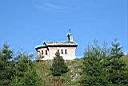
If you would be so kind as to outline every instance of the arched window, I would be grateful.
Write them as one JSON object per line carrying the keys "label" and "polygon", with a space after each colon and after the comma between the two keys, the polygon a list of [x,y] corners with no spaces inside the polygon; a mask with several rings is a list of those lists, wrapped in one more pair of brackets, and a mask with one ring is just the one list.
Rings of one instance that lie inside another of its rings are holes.
{"label": "arched window", "polygon": [[67,54],[67,49],[65,49],[65,54]]}
{"label": "arched window", "polygon": [[37,51],[38,55],[40,54],[40,51]]}
{"label": "arched window", "polygon": [[48,53],[46,49],[45,51],[45,55],[48,55]]}
{"label": "arched window", "polygon": [[63,54],[63,49],[61,49],[61,54]]}
{"label": "arched window", "polygon": [[42,51],[42,56],[44,53],[42,49]]}

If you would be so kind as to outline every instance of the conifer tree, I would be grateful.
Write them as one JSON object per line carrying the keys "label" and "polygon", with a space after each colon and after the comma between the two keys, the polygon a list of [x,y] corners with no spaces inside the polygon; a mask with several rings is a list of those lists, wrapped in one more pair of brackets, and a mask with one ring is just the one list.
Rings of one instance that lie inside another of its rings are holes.
{"label": "conifer tree", "polygon": [[12,79],[13,71],[12,66],[13,68],[13,63],[12,59],[13,53],[12,51],[7,44],[4,44],[2,49],[0,49],[0,86],[10,86],[10,84]]}
{"label": "conifer tree", "polygon": [[68,68],[62,56],[61,57],[59,52],[58,50],[55,54],[55,57],[54,57],[51,69],[53,77],[54,76],[61,76],[63,74],[68,72]]}
{"label": "conifer tree", "polygon": [[124,61],[120,58],[123,56],[123,52],[121,46],[120,48],[120,43],[116,41],[114,42],[112,42],[111,55],[110,54],[111,58],[110,57],[109,62],[107,67],[109,71],[109,75],[108,78],[111,84],[115,86],[127,86],[128,84],[128,70],[127,66]]}
{"label": "conifer tree", "polygon": [[15,86],[39,86],[39,82],[40,80],[37,74],[35,68],[34,70],[34,65],[29,56],[28,56],[24,54],[20,54],[19,56],[18,54],[18,59],[15,64],[15,75],[12,81],[12,84],[10,85]]}
{"label": "conifer tree", "polygon": [[107,72],[104,67],[104,62],[105,58],[102,56],[106,55],[101,52],[105,52],[102,50],[102,48],[95,46],[92,45],[92,47],[89,47],[87,52],[85,54],[83,60],[83,64],[81,76],[80,82],[80,86],[109,86],[109,82],[107,80],[107,74],[108,76]]}
{"label": "conifer tree", "polygon": [[124,55],[123,52],[122,47],[121,47],[119,42],[115,40],[115,41],[112,42],[111,55],[111,57],[119,58],[123,56]]}

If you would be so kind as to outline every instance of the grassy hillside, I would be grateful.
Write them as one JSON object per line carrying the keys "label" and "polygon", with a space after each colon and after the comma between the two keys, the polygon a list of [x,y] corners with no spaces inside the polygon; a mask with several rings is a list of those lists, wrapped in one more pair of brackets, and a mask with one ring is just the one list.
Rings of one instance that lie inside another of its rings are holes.
{"label": "grassy hillside", "polygon": [[[68,64],[69,72],[61,77],[62,80],[63,78],[63,82],[65,83],[65,86],[79,86],[79,84],[77,82],[79,81],[81,69],[82,64],[82,60],[74,60],[70,61],[66,61],[67,66]],[[41,62],[36,62],[35,67],[41,79],[41,86],[51,86],[52,80],[54,78],[51,74],[50,68],[52,63],[52,61],[39,61]],[[128,56],[123,56],[122,59],[128,66]]]}
{"label": "grassy hillside", "polygon": [[[67,86],[77,86],[79,85],[75,83],[79,80],[80,74],[79,76],[81,69],[80,71],[81,64],[82,66],[82,61],[81,60],[77,61],[79,60],[74,60],[70,61],[66,61],[67,64],[69,69],[69,72],[61,77],[61,78],[65,84]],[[51,82],[52,84],[52,79],[54,78],[51,74],[50,68],[52,63],[52,61],[39,61],[41,62],[36,62],[35,67],[41,79],[41,85],[44,86],[50,86]]]}

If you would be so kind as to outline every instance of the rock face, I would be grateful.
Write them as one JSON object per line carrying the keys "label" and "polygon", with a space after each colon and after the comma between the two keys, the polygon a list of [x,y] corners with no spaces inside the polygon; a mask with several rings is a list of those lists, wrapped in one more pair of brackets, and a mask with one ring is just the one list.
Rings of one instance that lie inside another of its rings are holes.
{"label": "rock face", "polygon": [[48,43],[45,42],[41,45],[36,46],[35,48],[37,52],[38,58],[38,60],[52,60],[55,55],[56,52],[59,51],[60,55],[63,56],[64,61],[65,60],[72,60],[76,58],[75,51],[76,53],[77,43],[73,40],[73,36],[71,32],[70,31],[67,35],[67,41],[63,42],[46,42]]}

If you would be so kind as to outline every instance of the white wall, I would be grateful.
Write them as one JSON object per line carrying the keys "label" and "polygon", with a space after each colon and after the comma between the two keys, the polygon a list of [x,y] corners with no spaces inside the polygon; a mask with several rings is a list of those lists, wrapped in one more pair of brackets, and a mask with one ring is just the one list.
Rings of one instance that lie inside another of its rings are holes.
{"label": "white wall", "polygon": [[[49,47],[49,51],[47,51],[48,53],[48,55],[45,55],[45,50],[47,50],[47,48],[42,48],[37,50],[39,51],[38,54],[39,57],[42,56],[44,56],[44,58],[40,58],[42,60],[52,60],[55,55],[55,54],[57,51],[58,49],[59,51],[61,56],[63,56],[64,60],[72,60],[76,58],[75,53],[76,47]],[[61,49],[63,49],[63,54],[61,54]],[[67,54],[65,54],[65,49],[67,49]],[[42,49],[43,51],[43,55],[42,54]]]}

